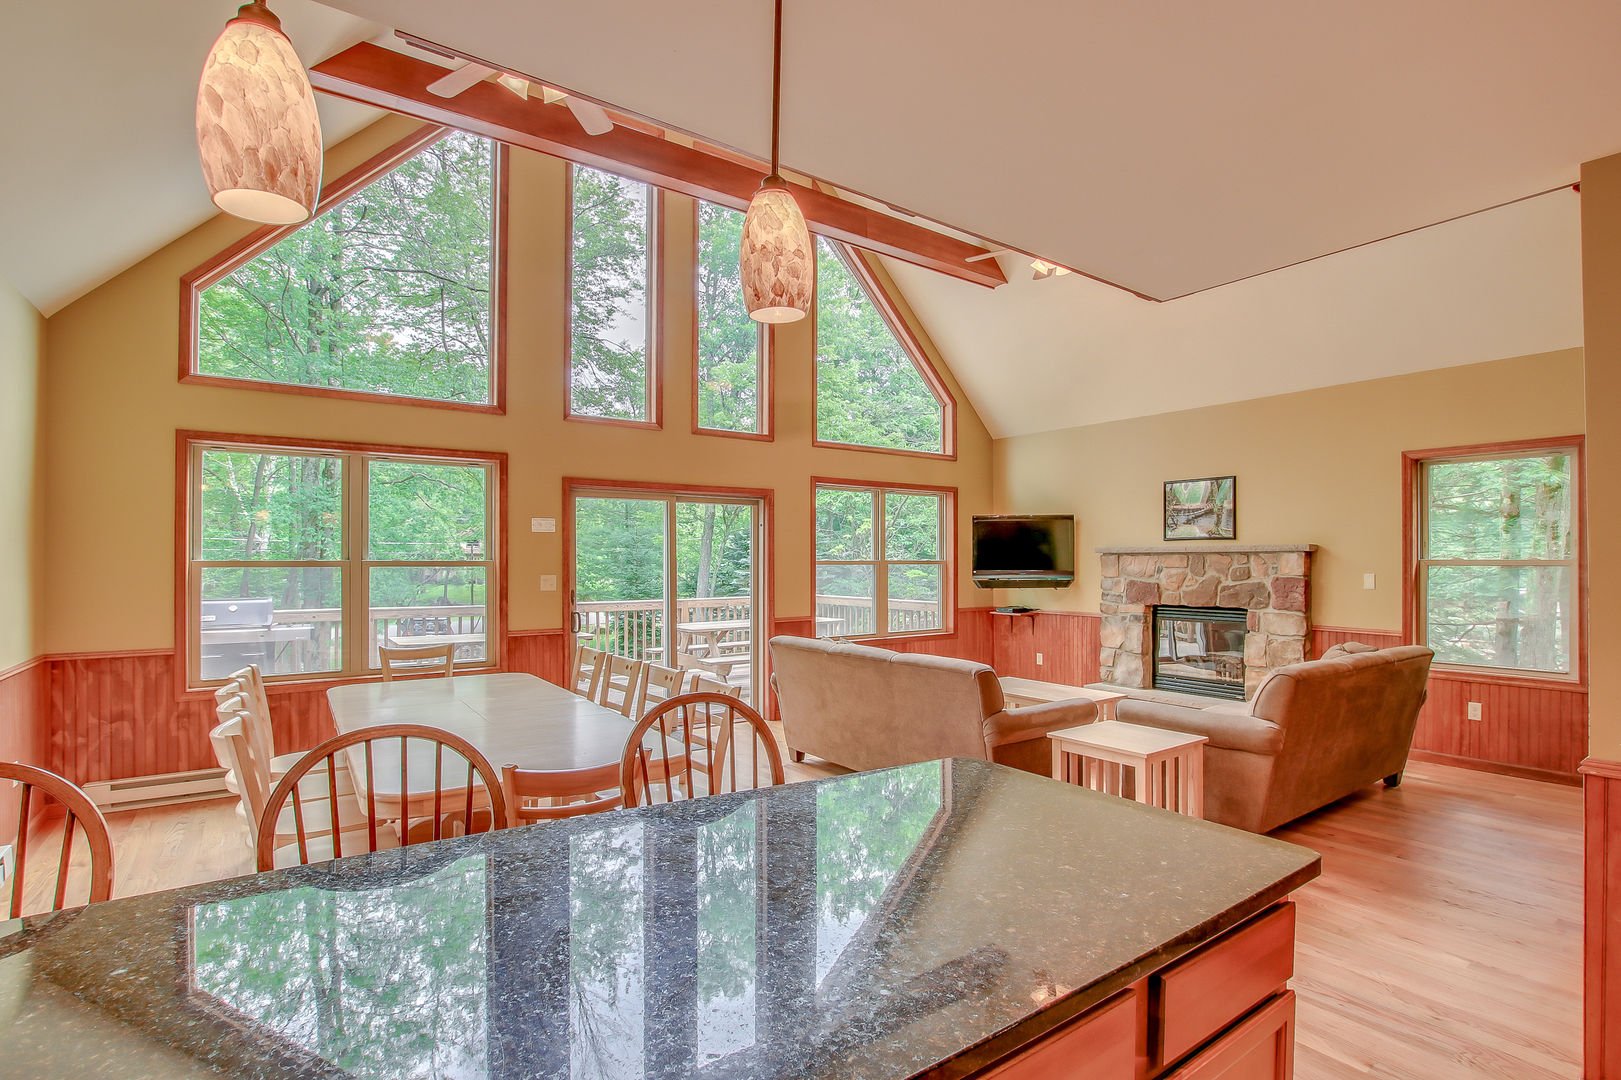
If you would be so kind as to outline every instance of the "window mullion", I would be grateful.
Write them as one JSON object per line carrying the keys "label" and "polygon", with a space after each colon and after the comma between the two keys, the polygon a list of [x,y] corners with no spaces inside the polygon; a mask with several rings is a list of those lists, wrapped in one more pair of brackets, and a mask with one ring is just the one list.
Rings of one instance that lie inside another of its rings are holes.
{"label": "window mullion", "polygon": [[346,456],[343,469],[343,507],[344,533],[342,550],[345,559],[342,622],[345,645],[345,671],[350,674],[363,673],[370,669],[371,638],[368,595],[369,591],[369,567],[366,561],[369,544],[366,528],[367,486],[370,456],[357,453]]}

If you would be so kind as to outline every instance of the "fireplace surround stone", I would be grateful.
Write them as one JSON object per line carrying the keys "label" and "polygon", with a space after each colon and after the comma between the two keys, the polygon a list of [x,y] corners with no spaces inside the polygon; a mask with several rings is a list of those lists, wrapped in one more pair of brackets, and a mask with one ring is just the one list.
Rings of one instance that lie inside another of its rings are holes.
{"label": "fireplace surround stone", "polygon": [[1245,694],[1247,699],[1273,669],[1306,660],[1309,640],[1311,563],[1316,544],[1230,545],[1193,549],[1162,547],[1109,547],[1097,549],[1101,559],[1101,628],[1100,671],[1102,682],[1129,688],[1148,689],[1152,684],[1153,608],[1159,605],[1244,609],[1248,613],[1245,646]]}

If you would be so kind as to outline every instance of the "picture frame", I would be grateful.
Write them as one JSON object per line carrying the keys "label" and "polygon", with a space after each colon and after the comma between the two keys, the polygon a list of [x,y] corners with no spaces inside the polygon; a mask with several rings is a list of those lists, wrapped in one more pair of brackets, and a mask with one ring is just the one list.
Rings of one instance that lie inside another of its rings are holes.
{"label": "picture frame", "polygon": [[1163,538],[1167,541],[1196,540],[1236,540],[1236,476],[1228,475],[1164,481],[1164,525]]}

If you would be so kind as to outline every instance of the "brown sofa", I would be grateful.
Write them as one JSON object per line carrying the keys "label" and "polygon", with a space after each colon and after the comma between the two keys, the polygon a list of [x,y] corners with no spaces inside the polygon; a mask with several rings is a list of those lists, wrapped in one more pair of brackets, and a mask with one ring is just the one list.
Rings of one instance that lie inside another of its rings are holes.
{"label": "brown sofa", "polygon": [[1007,711],[999,681],[991,667],[967,660],[897,652],[853,644],[781,635],[770,640],[772,678],[787,744],[796,761],[807,753],[853,769],[864,770],[955,756],[988,760],[1044,775],[1050,775],[1049,731],[1094,722],[1096,703],[1078,699]]}
{"label": "brown sofa", "polygon": [[1331,648],[1323,658],[1278,669],[1257,690],[1252,700],[1195,708],[1127,698],[1117,706],[1120,721],[1208,736],[1204,754],[1206,819],[1254,832],[1267,832],[1383,778],[1390,787],[1398,784],[1411,746],[1433,654],[1427,647],[1405,646],[1383,649],[1354,645]]}

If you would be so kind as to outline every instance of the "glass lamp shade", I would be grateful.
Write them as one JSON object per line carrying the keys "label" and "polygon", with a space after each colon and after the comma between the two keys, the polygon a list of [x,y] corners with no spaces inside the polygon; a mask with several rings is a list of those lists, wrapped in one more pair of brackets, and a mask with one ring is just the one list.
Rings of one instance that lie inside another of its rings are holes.
{"label": "glass lamp shade", "polygon": [[815,251],[806,222],[791,192],[780,178],[768,178],[751,200],[743,227],[740,263],[744,301],[751,318],[762,323],[787,323],[806,317],[814,297]]}
{"label": "glass lamp shade", "polygon": [[257,3],[249,3],[225,27],[208,54],[201,77],[196,104],[196,134],[203,173],[214,203],[227,213],[253,221],[272,224],[295,224],[309,219],[318,201],[323,161],[320,125],[309,77],[274,15]]}

